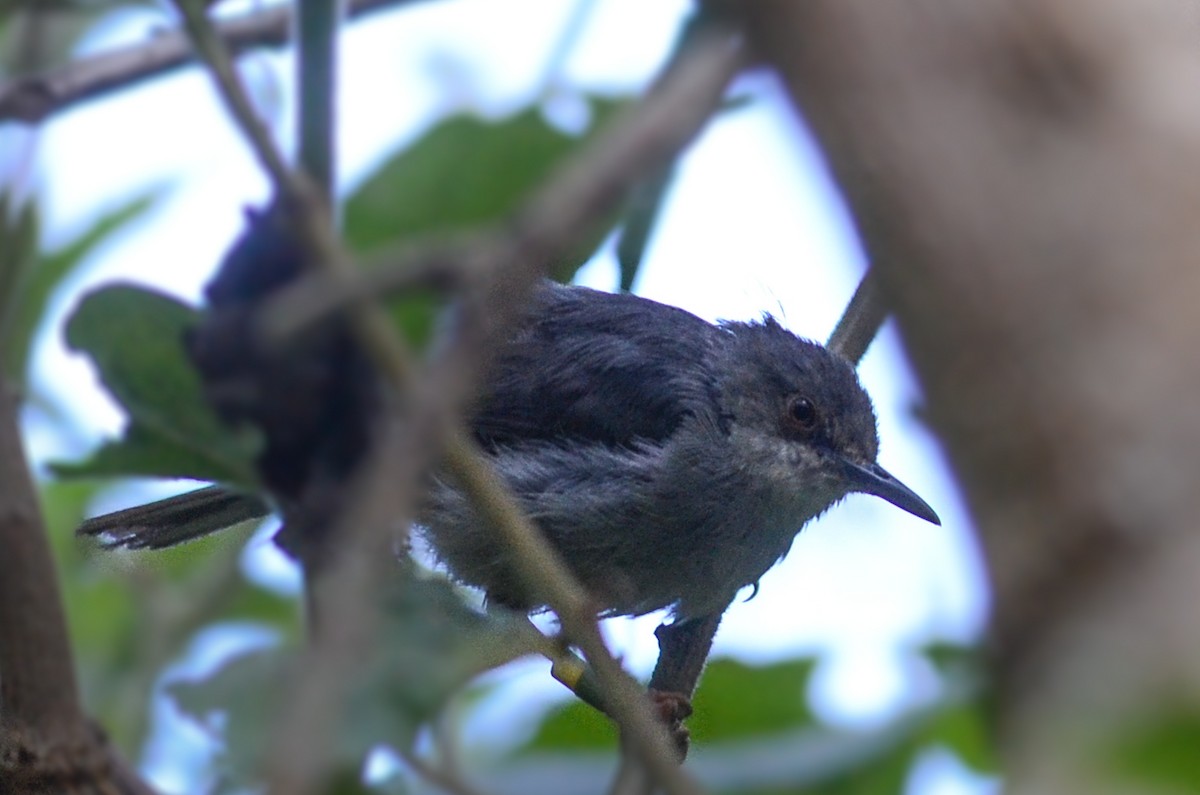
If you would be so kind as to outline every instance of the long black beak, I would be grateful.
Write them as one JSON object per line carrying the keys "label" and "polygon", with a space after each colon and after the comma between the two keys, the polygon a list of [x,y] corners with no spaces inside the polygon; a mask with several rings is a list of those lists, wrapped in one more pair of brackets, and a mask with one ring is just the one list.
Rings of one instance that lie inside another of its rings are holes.
{"label": "long black beak", "polygon": [[940,519],[934,511],[922,498],[877,464],[862,465],[844,459],[844,474],[850,490],[877,496],[918,517],[937,525],[941,524]]}

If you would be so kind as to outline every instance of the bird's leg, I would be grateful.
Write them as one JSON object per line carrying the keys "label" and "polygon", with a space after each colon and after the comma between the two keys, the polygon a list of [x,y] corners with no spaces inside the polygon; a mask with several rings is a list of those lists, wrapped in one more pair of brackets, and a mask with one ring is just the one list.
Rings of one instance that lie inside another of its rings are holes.
{"label": "bird's leg", "polygon": [[691,735],[682,722],[692,713],[691,699],[706,661],[724,611],[716,614],[660,625],[655,633],[660,645],[659,658],[650,681],[649,691],[661,717],[675,740],[682,757],[686,757]]}
{"label": "bird's leg", "polygon": [[[655,633],[660,645],[659,658],[650,682],[648,694],[658,715],[676,742],[682,761],[688,750],[690,735],[683,723],[692,713],[691,699],[701,674],[724,611],[712,615],[661,625]],[[600,689],[588,664],[568,648],[563,647],[552,655],[552,675],[586,703],[607,714]]]}

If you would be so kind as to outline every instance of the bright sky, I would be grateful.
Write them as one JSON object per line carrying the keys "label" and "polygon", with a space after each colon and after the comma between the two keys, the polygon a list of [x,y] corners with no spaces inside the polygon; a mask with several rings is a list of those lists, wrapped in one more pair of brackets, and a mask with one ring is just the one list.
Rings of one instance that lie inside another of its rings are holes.
{"label": "bright sky", "polygon": [[[931,526],[875,498],[854,496],[801,534],[787,559],[765,576],[756,599],[732,607],[717,638],[716,653],[766,661],[813,650],[825,656],[812,695],[820,714],[840,724],[871,725],[920,697],[922,677],[901,666],[899,651],[935,637],[965,640],[978,632],[986,604],[967,519],[936,444],[912,414],[919,397],[891,328],[872,346],[859,371],[879,413],[883,465],[927,499],[944,519],[942,528]],[[864,265],[847,217],[809,140],[768,79],[751,76],[738,85],[756,101],[714,123],[686,156],[636,291],[710,318],[753,318],[769,310],[800,335],[824,340],[848,300]],[[241,223],[241,208],[264,198],[267,188],[199,70],[189,70],[64,114],[47,125],[39,145],[52,240],[84,225],[94,213],[159,185],[166,196],[148,220],[109,245],[57,309],[66,311],[82,289],[116,278],[136,279],[194,300]],[[577,5],[559,0],[441,0],[351,26],[344,38],[340,128],[344,182],[351,185],[398,144],[420,134],[440,112],[472,107],[493,115],[518,107],[545,86],[554,51]],[[585,32],[562,63],[557,85],[611,91],[641,87],[662,61],[689,4],[683,0],[610,0],[595,4]],[[36,372],[97,435],[116,432],[122,419],[106,401],[87,365],[63,351],[58,326],[44,337]],[[245,64],[255,95],[284,142],[290,140],[290,60],[263,54]],[[479,732],[501,719],[510,721],[517,699],[560,697],[541,663],[528,663],[479,719]],[[609,635],[632,669],[648,674],[656,654],[653,617],[609,622]],[[85,49],[102,49],[163,24],[154,14],[126,12],[91,38]],[[287,581],[286,564],[265,540],[248,553],[251,571],[274,582]],[[923,779],[922,792],[978,792],[943,759]],[[611,290],[617,280],[611,256],[601,256],[581,273],[582,282]],[[212,658],[224,639],[198,644],[193,659]],[[41,453],[62,451],[62,442],[39,438]],[[163,783],[176,779],[169,764],[157,769]]]}

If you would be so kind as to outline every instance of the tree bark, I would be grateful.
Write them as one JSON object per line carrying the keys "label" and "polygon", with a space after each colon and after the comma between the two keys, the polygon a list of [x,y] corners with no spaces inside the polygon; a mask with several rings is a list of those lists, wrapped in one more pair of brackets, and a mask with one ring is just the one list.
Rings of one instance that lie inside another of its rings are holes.
{"label": "tree bark", "polygon": [[88,720],[81,708],[63,607],[33,483],[28,470],[17,426],[18,401],[9,385],[0,376],[0,795],[46,793],[149,795],[151,791],[118,758],[101,731]]}
{"label": "tree bark", "polygon": [[977,524],[994,596],[990,635],[1006,772],[1012,792],[1142,792],[1101,764],[1138,723],[1162,714],[1163,705],[1200,715],[1200,547],[1196,452],[1200,447],[1200,361],[1197,357],[1200,231],[1200,22],[1194,4],[1165,0],[1091,2],[986,0],[832,1],[755,0],[741,5],[751,40],[782,75],[792,98],[818,134],[856,217],[928,401],[928,414],[950,458]]}

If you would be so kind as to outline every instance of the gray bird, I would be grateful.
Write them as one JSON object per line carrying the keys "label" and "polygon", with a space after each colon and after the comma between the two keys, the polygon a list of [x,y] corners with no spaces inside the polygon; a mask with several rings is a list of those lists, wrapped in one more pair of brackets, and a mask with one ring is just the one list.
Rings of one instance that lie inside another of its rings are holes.
{"label": "gray bird", "polygon": [[[631,295],[619,295],[546,283],[537,288],[524,322],[500,352],[471,413],[471,430],[521,503],[606,615],[636,615],[670,607],[678,621],[720,613],[742,587],[753,584],[787,553],[800,528],[851,492],[874,494],[929,522],[940,523],[932,508],[876,463],[878,440],[873,406],[849,364],[820,345],[798,338],[774,321],[709,323],[685,311]],[[525,593],[507,550],[453,485],[435,475],[419,524],[438,557],[458,580],[485,590],[490,600],[527,611],[543,607],[535,595]],[[127,547],[161,547],[183,541],[267,512],[263,501],[214,487],[87,521],[79,531]]]}

